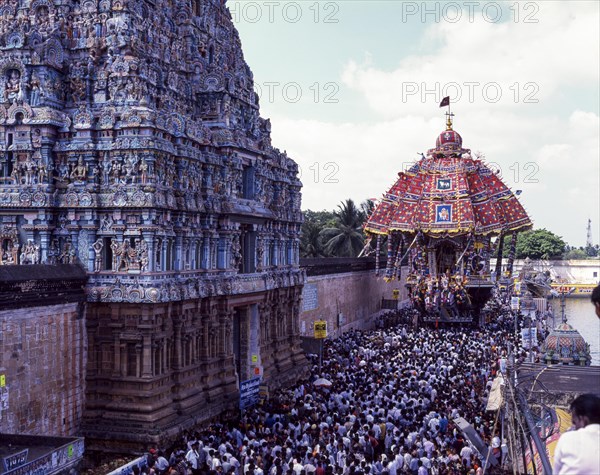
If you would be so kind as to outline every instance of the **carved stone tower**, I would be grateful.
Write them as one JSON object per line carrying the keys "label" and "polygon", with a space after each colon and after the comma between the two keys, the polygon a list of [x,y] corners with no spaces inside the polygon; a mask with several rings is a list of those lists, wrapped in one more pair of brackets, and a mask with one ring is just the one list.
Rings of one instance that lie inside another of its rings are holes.
{"label": "carved stone tower", "polygon": [[244,61],[240,41],[223,0],[8,0],[0,3],[0,265],[79,263],[88,271],[86,401],[83,432],[92,448],[116,443],[122,448],[169,439],[183,428],[238,406],[239,383],[259,375],[270,387],[288,384],[306,370],[298,339],[301,288],[305,279],[298,266],[301,187],[296,163],[271,145],[269,120],[261,119],[251,71]]}

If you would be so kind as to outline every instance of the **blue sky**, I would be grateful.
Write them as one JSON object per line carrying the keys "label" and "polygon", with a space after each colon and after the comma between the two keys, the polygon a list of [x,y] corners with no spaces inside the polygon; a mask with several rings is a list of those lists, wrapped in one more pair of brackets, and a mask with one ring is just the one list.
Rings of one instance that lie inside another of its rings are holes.
{"label": "blue sky", "polygon": [[444,110],[437,107],[444,94],[452,96],[456,130],[462,135],[464,146],[485,155],[485,160],[500,170],[506,185],[523,191],[520,198],[537,227],[551,229],[573,245],[585,245],[587,219],[592,218],[594,242],[600,241],[599,60],[599,2],[474,2],[328,1],[227,1],[241,37],[245,58],[252,70],[261,102],[261,115],[272,119],[274,145],[285,151],[300,164],[303,184],[303,209],[333,209],[346,197],[358,201],[381,196],[395,180],[397,173],[434,145],[436,137],[444,128]]}

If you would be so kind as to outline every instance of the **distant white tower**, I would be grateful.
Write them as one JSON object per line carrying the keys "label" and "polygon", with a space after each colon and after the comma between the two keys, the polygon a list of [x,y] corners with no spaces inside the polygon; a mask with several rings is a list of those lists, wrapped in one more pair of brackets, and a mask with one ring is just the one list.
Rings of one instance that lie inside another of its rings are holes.
{"label": "distant white tower", "polygon": [[586,244],[586,248],[590,248],[593,247],[592,232],[591,219],[588,219],[587,234]]}

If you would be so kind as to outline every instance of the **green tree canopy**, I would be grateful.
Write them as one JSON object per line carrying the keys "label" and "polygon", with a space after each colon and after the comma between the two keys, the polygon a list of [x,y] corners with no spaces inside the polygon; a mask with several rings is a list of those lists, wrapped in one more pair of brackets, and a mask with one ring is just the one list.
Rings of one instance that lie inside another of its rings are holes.
{"label": "green tree canopy", "polygon": [[301,257],[357,257],[364,245],[364,234],[362,228],[364,223],[375,207],[374,202],[370,200],[364,200],[358,208],[352,199],[347,199],[339,204],[336,211],[316,211],[308,210],[304,211],[304,221],[302,228],[300,247]]}
{"label": "green tree canopy", "polygon": [[332,211],[314,211],[308,210],[303,212],[304,216],[304,220],[301,231],[300,250],[301,257],[306,258],[324,257],[327,256],[324,245],[323,239],[321,233],[324,228],[334,226],[336,222],[336,218]]}
{"label": "green tree canopy", "polygon": [[[519,233],[516,246],[516,259],[523,259],[528,257],[531,259],[561,259],[566,247],[565,241],[559,236],[545,229],[538,229]],[[505,239],[504,253],[504,257],[508,257],[508,251],[510,244],[510,239]]]}
{"label": "green tree canopy", "polygon": [[564,255],[564,259],[569,260],[587,259],[588,257],[587,253],[584,250],[580,249],[569,249]]}
{"label": "green tree canopy", "polygon": [[316,221],[306,219],[302,226],[300,245],[300,255],[304,258],[310,258],[325,257],[326,253],[321,233],[324,227]]}
{"label": "green tree canopy", "polygon": [[352,199],[347,199],[339,205],[337,210],[334,213],[336,220],[335,225],[323,229],[322,234],[325,244],[325,249],[328,254],[338,257],[357,257],[364,245],[364,236],[362,232],[362,225],[365,219],[364,214],[355,204]]}
{"label": "green tree canopy", "polygon": [[336,222],[336,217],[332,211],[325,211],[327,210],[317,211],[307,210],[303,212],[304,216],[304,223],[312,223],[317,225],[321,227],[320,228],[333,226]]}

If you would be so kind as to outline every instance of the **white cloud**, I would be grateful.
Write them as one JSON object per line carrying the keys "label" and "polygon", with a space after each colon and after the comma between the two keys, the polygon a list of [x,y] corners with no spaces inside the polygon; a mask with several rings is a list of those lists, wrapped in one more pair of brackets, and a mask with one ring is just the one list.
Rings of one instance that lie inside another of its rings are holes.
{"label": "white cloud", "polygon": [[[441,22],[428,27],[424,37],[415,39],[428,54],[399,57],[396,70],[380,70],[370,57],[364,64],[356,59],[347,63],[340,79],[379,117],[378,121],[358,123],[364,115],[360,108],[342,124],[317,120],[294,120],[279,113],[272,117],[274,144],[284,144],[292,158],[298,162],[303,172],[303,209],[333,209],[347,197],[357,201],[380,196],[393,184],[403,166],[419,158],[417,154],[434,146],[436,137],[444,128],[443,112],[437,106],[446,85],[452,82],[460,85],[462,100],[453,106],[455,129],[462,134],[464,147],[484,151],[487,161],[501,168],[504,182],[511,188],[524,190],[520,199],[538,227],[545,227],[561,235],[572,245],[584,245],[587,219],[592,218],[595,236],[600,236],[600,171],[599,118],[596,104],[590,104],[590,110],[581,110],[573,95],[597,90],[599,78],[598,2],[541,2],[537,16],[538,23],[490,23],[480,20],[470,24],[465,17],[458,23]],[[468,100],[469,82],[476,82],[473,101]],[[503,96],[496,104],[489,97],[499,88]],[[422,97],[424,89],[433,90],[437,87],[440,98],[430,94]],[[493,83],[499,87],[488,86],[488,99],[483,95],[483,85]],[[528,93],[539,102],[527,103],[525,98]],[[519,97],[515,102],[515,83],[519,83]],[[558,96],[564,100],[560,106],[556,105]],[[446,93],[454,95],[447,86]]]}
{"label": "white cloud", "polygon": [[557,144],[544,144],[534,155],[535,160],[541,167],[555,170],[562,169],[569,158],[573,158],[573,146],[568,143],[559,143]]}
{"label": "white cloud", "polygon": [[426,44],[441,45],[433,53],[426,55],[412,55],[402,59],[394,71],[383,71],[372,65],[349,61],[341,78],[347,86],[364,95],[372,109],[387,119],[409,113],[423,114],[423,103],[433,104],[446,94],[458,99],[458,103],[473,108],[496,110],[526,104],[530,106],[554,97],[562,87],[597,87],[600,54],[598,38],[598,4],[594,2],[572,2],[545,2],[536,4],[541,8],[536,15],[537,23],[514,22],[490,23],[477,16],[472,23],[465,14],[458,23],[443,22],[431,24],[426,33]]}

